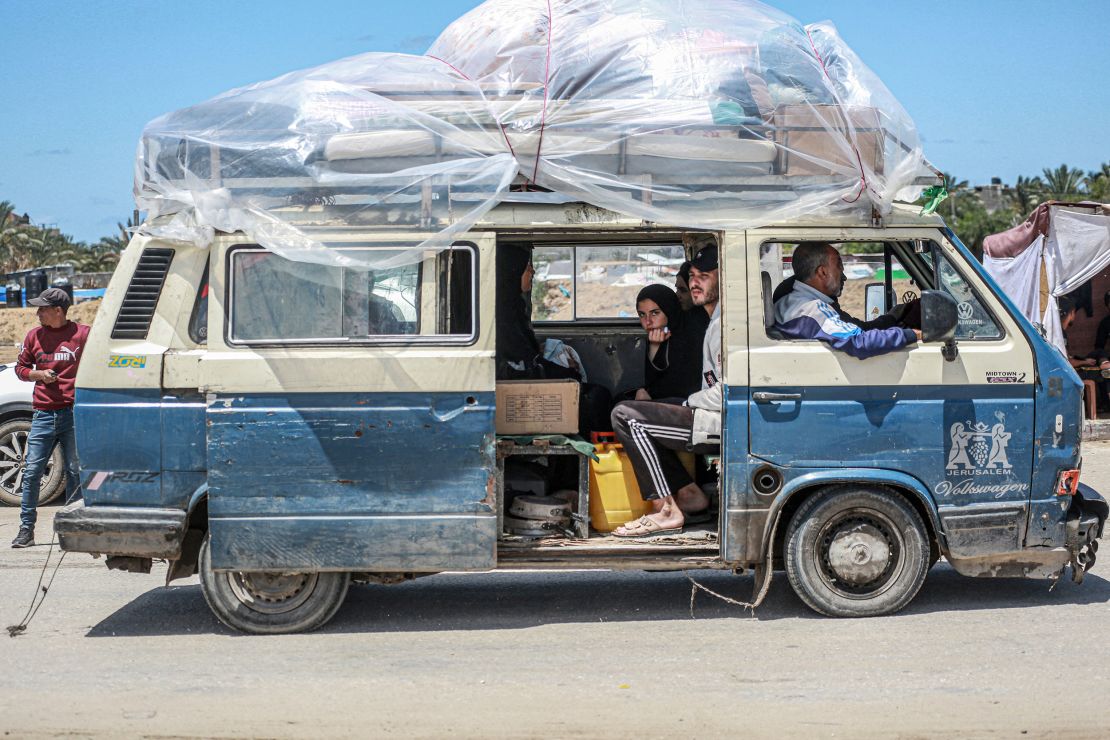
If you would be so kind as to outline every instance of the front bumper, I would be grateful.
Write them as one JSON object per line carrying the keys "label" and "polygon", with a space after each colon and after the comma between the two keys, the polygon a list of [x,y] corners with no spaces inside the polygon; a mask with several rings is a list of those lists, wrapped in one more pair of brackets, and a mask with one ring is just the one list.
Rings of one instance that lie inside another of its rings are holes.
{"label": "front bumper", "polygon": [[146,558],[176,559],[180,554],[186,528],[186,511],[176,509],[102,506],[86,507],[83,500],[66,506],[55,516],[54,527],[62,550],[67,551]]}
{"label": "front bumper", "polygon": [[1079,483],[1068,512],[1068,545],[1081,544],[1096,540],[1102,536],[1110,508],[1105,498],[1099,493],[1089,486]]}
{"label": "front bumper", "polygon": [[1072,503],[1068,510],[1066,524],[1066,546],[1072,557],[1073,581],[1082,582],[1084,573],[1094,565],[1098,548],[1098,540],[1102,536],[1110,508],[1103,496],[1089,486],[1080,483],[1072,499]]}

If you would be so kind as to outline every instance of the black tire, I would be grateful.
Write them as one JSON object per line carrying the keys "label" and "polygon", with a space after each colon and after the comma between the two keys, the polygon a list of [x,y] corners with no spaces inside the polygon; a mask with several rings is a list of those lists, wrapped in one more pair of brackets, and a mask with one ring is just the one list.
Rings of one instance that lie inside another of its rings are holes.
{"label": "black tire", "polygon": [[334,616],[346,597],[350,579],[348,573],[259,573],[213,572],[210,561],[210,536],[206,535],[201,546],[199,556],[199,573],[203,595],[211,610],[226,625],[234,629],[253,634],[281,634],[310,631],[320,628]]}
{"label": "black tire", "polygon": [[930,545],[926,528],[918,512],[896,493],[845,485],[827,489],[805,501],[793,517],[786,534],[785,568],[794,591],[810,608],[825,615],[839,617],[868,617],[894,613],[906,606],[920,590],[930,565]]}
{"label": "black tire", "polygon": [[[27,438],[31,425],[30,417],[12,419],[0,425],[0,503],[18,507],[21,503],[21,490]],[[65,476],[61,450],[56,446],[50,457],[40,485],[39,505],[49,503],[62,494],[65,489]]]}

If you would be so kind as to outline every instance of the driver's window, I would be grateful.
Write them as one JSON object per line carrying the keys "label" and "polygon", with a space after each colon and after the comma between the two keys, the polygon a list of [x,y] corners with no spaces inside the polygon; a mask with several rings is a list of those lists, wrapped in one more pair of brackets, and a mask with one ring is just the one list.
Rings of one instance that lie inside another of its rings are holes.
{"label": "driver's window", "polygon": [[[876,319],[893,306],[885,306],[885,300],[876,306],[867,306],[867,290],[870,285],[881,285],[884,293],[889,288],[897,303],[907,303],[917,298],[916,285],[898,259],[892,255],[889,264],[889,275],[886,253],[889,248],[884,242],[837,242],[832,244],[842,256],[844,282],[840,294],[834,299],[842,314],[862,322]],[[769,279],[773,296],[780,298],[790,289],[791,284],[786,283],[793,275],[793,253],[797,243],[766,242],[760,247],[760,269]],[[772,301],[767,301],[765,310],[773,310]],[[768,335],[779,339],[773,328]],[[773,322],[773,316],[766,321],[769,328]]]}
{"label": "driver's window", "polygon": [[945,291],[957,301],[957,312],[958,320],[956,338],[963,340],[990,340],[1002,338],[1003,334],[999,326],[968,283],[938,246],[934,244],[932,250],[936,273],[937,289]]}

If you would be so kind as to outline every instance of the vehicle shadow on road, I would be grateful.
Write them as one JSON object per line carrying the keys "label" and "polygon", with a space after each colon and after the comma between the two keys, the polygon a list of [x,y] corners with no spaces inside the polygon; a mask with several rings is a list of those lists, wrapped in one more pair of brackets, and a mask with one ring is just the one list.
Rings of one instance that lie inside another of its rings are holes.
{"label": "vehicle shadow on road", "polygon": [[[691,609],[691,582],[683,573],[635,573],[601,572],[548,573],[530,572],[437,576],[393,586],[352,585],[346,602],[324,633],[376,633],[463,630],[525,629],[549,624],[681,620],[696,619],[753,619],[752,612],[699,590]],[[1110,581],[1091,574],[1080,587],[1066,579],[1049,593],[1050,582],[1037,580],[965,578],[943,563],[933,569],[916,599],[895,618],[939,612],[1063,605],[1104,604],[1110,601]],[[86,635],[90,637],[180,635],[189,634],[238,634],[221,625],[207,608],[197,584],[157,589],[147,592],[97,624]],[[783,572],[777,572],[768,597],[753,616],[758,621],[822,618],[796,598]],[[691,574],[699,584],[736,601],[751,601],[754,578],[707,570]]]}

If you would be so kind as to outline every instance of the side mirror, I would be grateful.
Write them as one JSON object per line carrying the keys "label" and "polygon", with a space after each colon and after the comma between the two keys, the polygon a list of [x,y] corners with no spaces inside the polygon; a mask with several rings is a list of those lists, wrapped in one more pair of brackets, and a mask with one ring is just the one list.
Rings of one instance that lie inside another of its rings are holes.
{"label": "side mirror", "polygon": [[957,301],[945,291],[933,290],[925,290],[921,297],[921,315],[922,341],[927,343],[936,342],[944,342],[945,346],[943,354],[947,361],[954,361],[957,354],[955,336],[959,320]]}
{"label": "side mirror", "polygon": [[882,283],[868,283],[865,287],[865,321],[871,321],[878,318],[886,312],[887,308],[885,304],[886,302],[885,287]]}

